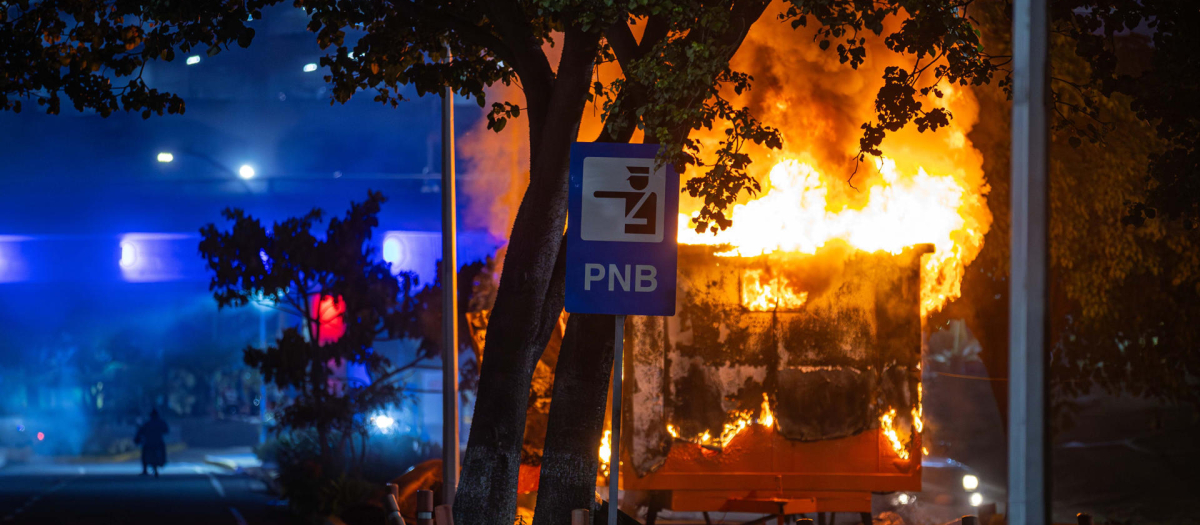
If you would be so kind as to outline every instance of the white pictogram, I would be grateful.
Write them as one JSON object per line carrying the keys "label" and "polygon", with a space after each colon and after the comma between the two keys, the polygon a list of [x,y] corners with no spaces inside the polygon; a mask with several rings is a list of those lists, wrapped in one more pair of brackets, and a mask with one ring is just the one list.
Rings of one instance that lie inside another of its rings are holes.
{"label": "white pictogram", "polygon": [[581,236],[582,240],[628,242],[662,242],[663,236],[666,167],[653,171],[654,158],[587,157],[583,163],[581,221]]}

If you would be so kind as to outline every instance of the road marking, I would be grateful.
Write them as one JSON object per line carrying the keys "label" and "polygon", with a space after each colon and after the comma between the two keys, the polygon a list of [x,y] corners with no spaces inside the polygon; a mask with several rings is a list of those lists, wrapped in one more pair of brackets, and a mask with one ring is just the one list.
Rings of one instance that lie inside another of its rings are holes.
{"label": "road marking", "polygon": [[246,521],[241,514],[237,509],[233,507],[229,507],[228,509],[231,513],[236,521],[237,525],[247,525]]}
{"label": "road marking", "polygon": [[225,491],[219,481],[210,473],[206,474],[214,489],[222,499],[226,497]]}

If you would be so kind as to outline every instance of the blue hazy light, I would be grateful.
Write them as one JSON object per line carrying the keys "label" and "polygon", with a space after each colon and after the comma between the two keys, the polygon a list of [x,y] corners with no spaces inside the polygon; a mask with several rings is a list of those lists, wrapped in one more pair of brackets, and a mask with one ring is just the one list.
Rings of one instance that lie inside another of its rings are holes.
{"label": "blue hazy light", "polygon": [[[435,281],[442,252],[441,237],[440,232],[391,230],[384,233],[381,255],[384,261],[390,264],[391,271],[398,274],[405,271],[415,273],[421,285],[431,284]],[[497,249],[506,242],[502,239],[498,239],[483,231],[464,231],[459,233],[457,240],[457,258],[460,266],[483,260],[487,257],[494,255]]]}
{"label": "blue hazy light", "polygon": [[11,235],[0,235],[0,283],[8,283],[26,281],[29,276],[29,270],[27,262],[22,250],[22,244],[32,239],[28,237]]}
{"label": "blue hazy light", "polygon": [[403,240],[397,235],[388,235],[384,240],[382,252],[383,259],[391,265],[396,266],[400,264],[402,257],[402,248]]}
{"label": "blue hazy light", "polygon": [[120,237],[118,262],[123,280],[130,282],[167,282],[203,277],[204,273],[202,260],[195,256],[195,244],[200,238],[195,234],[172,233],[127,233]]}
{"label": "blue hazy light", "polygon": [[120,257],[117,264],[122,268],[128,270],[134,269],[137,265],[138,261],[138,246],[132,241],[120,241]]}

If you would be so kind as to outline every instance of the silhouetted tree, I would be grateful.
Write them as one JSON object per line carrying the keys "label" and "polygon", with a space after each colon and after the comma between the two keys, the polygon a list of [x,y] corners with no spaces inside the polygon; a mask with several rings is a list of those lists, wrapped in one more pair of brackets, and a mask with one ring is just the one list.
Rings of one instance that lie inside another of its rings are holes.
{"label": "silhouetted tree", "polygon": [[[1181,221],[1154,220],[1135,226],[1124,216],[1127,203],[1152,201],[1156,186],[1147,184],[1159,155],[1177,146],[1177,137],[1162,137],[1156,124],[1141,119],[1135,94],[1082,89],[1091,84],[1090,77],[1133,74],[1154,59],[1151,39],[1143,34],[1110,35],[1103,50],[1090,49],[1093,35],[1080,36],[1070,30],[1072,19],[1055,19],[1059,28],[1052,40],[1051,74],[1058,86],[1080,86],[1057,92],[1058,110],[1052,116],[1050,179],[1050,285],[1051,381],[1056,421],[1060,426],[1069,422],[1071,400],[1098,387],[1109,393],[1147,396],[1167,402],[1184,402],[1200,407],[1200,393],[1194,384],[1200,373],[1200,320],[1200,231]],[[963,317],[982,344],[982,357],[992,377],[1007,376],[1010,199],[1008,154],[1010,134],[1006,93],[996,86],[978,88],[981,123],[969,134],[973,144],[982,151],[990,190],[988,202],[994,221],[980,254],[963,277],[962,295],[929,323],[936,328],[949,318]],[[986,45],[1000,53],[1006,52],[1011,21],[1001,2],[976,8]],[[1002,417],[1006,417],[1007,383],[995,380],[992,384]],[[1174,4],[1150,1],[1136,3],[1148,13]],[[1189,101],[1180,106],[1181,113],[1189,113]],[[1159,73],[1144,71],[1153,83]]]}
{"label": "silhouetted tree", "polygon": [[[378,225],[377,215],[385,198],[377,192],[369,192],[366,201],[352,204],[344,218],[331,218],[323,232],[315,231],[325,214],[319,209],[274,224],[269,230],[258,220],[237,209],[226,209],[222,216],[233,224],[224,232],[212,223],[201,229],[200,251],[213,275],[209,285],[220,308],[245,306],[252,302],[282,310],[302,320],[300,326],[289,327],[266,348],[247,347],[244,351],[245,363],[260,370],[265,380],[295,392],[291,403],[281,410],[277,420],[285,427],[316,430],[321,464],[327,469],[345,469],[346,450],[354,436],[363,434],[363,416],[397,401],[401,393],[396,384],[400,373],[437,354],[429,347],[421,347],[411,362],[395,365],[373,348],[377,340],[412,335],[411,312],[414,307],[411,274],[393,275],[389,265],[378,260],[376,249],[371,243],[373,229]],[[367,384],[336,376],[334,370],[360,366],[371,375]],[[322,330],[345,331],[335,338]]]}

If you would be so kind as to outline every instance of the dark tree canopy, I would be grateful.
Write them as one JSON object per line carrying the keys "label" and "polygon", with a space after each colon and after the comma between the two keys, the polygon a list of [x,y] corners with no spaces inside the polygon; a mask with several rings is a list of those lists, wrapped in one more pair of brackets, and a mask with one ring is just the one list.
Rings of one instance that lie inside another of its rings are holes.
{"label": "dark tree canopy", "polygon": [[92,110],[105,117],[118,110],[141,111],[142,116],[182,113],[185,108],[183,100],[177,95],[157,90],[143,81],[142,73],[147,63],[153,60],[173,61],[177,50],[185,53],[202,49],[211,57],[232,44],[248,47],[254,35],[249,21],[260,17],[259,9],[267,2],[255,0],[233,2],[218,0],[192,0],[180,2],[61,0],[17,0],[0,3],[0,110],[22,111],[22,100],[34,100],[50,114],[59,114],[64,96],[77,111]]}
{"label": "dark tree canopy", "polygon": [[[375,348],[376,341],[415,335],[420,328],[415,319],[416,302],[412,294],[412,274],[393,275],[388,264],[380,261],[371,240],[383,196],[372,191],[364,202],[354,203],[343,218],[332,217],[323,232],[315,229],[325,215],[319,208],[265,228],[258,220],[237,209],[226,210],[223,215],[233,225],[225,232],[212,223],[201,229],[200,252],[213,276],[209,285],[220,308],[252,304],[282,310],[301,320],[301,325],[289,327],[266,348],[247,347],[244,352],[245,363],[261,371],[265,380],[296,393],[292,401],[277,414],[283,427],[318,430],[323,461],[332,464],[342,458],[331,449],[336,439],[341,450],[351,436],[363,433],[363,415],[399,401],[398,374],[437,354],[435,349],[423,345],[410,363],[396,365]],[[342,381],[334,376],[334,367],[361,365],[371,376],[369,384]],[[337,325],[345,332],[335,339],[322,334],[323,327]],[[321,312],[323,301],[329,301],[344,312]]]}

